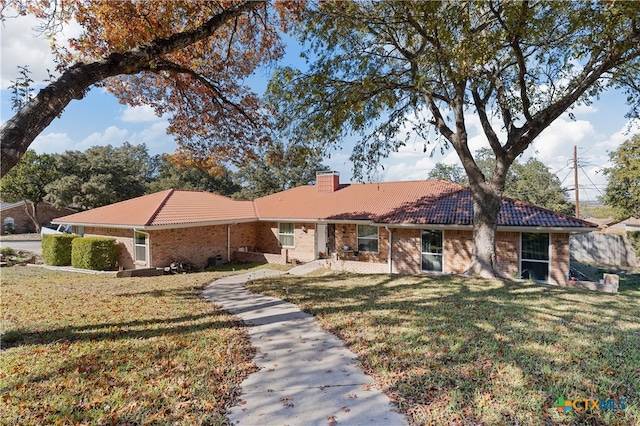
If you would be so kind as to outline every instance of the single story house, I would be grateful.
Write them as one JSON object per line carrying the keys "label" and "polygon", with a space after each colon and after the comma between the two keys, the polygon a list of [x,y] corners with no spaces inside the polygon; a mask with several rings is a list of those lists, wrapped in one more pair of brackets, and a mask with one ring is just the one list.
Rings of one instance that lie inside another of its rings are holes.
{"label": "single story house", "polygon": [[[452,183],[437,180],[340,184],[338,172],[318,173],[315,185],[302,186],[250,201],[239,201],[203,191],[168,190],[57,219],[56,223],[73,225],[77,234],[111,236],[121,243],[120,265],[124,268],[163,267],[176,260],[184,260],[203,266],[212,258],[280,263],[326,259],[328,267],[359,272],[417,274],[425,272],[440,273],[463,273],[470,264],[472,248],[472,197],[469,189]],[[565,285],[569,274],[569,235],[596,230],[598,225],[515,200],[504,198],[497,228],[497,257],[501,271],[512,276],[531,277],[551,284]]]}
{"label": "single story house", "polygon": [[[11,233],[18,234],[34,232],[36,231],[34,223],[27,213],[26,208],[31,209],[31,205],[27,206],[25,201],[10,203],[0,203],[0,218],[2,225],[0,229],[0,234],[4,235]],[[49,225],[54,219],[72,214],[77,211],[69,208],[57,208],[52,204],[48,202],[41,202],[37,204],[36,213],[36,218],[41,227]]]}

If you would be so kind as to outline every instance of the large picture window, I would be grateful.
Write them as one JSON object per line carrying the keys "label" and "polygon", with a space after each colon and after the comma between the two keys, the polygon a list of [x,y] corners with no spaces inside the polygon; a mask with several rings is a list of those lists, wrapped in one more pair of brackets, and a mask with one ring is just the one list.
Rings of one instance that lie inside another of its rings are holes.
{"label": "large picture window", "polygon": [[421,237],[422,264],[421,269],[424,271],[430,271],[443,272],[443,235],[441,230],[422,230]]}
{"label": "large picture window", "polygon": [[549,277],[549,271],[550,257],[549,252],[550,238],[550,234],[546,233],[521,233],[521,276],[525,279],[533,279],[537,281],[548,281]]}
{"label": "large picture window", "polygon": [[378,232],[378,228],[374,226],[366,225],[357,225],[358,237],[358,251],[363,252],[378,252],[378,245],[379,239]]}
{"label": "large picture window", "polygon": [[281,247],[294,247],[294,223],[279,223],[278,236]]}
{"label": "large picture window", "polygon": [[135,234],[134,242],[135,258],[135,262],[146,263],[147,261],[147,245],[148,237],[146,233],[136,231]]}

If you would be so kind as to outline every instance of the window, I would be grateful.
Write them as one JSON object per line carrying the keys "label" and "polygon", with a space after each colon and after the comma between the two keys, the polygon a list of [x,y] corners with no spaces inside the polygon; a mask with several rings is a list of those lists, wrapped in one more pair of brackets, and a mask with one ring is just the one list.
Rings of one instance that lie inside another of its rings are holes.
{"label": "window", "polygon": [[358,251],[365,252],[378,252],[378,228],[374,226],[366,225],[357,225],[358,235]]}
{"label": "window", "polygon": [[443,272],[443,235],[441,230],[422,230],[421,237],[422,265],[421,267],[423,271],[432,271]]}
{"label": "window", "polygon": [[279,223],[279,234],[278,236],[281,247],[294,247],[294,223]]}
{"label": "window", "polygon": [[147,263],[147,234],[140,232],[135,231],[135,235],[134,242],[135,258],[135,262],[140,262]]}
{"label": "window", "polygon": [[76,226],[76,231],[75,233],[80,236],[84,236],[84,226]]}
{"label": "window", "polygon": [[549,263],[550,258],[549,253],[550,235],[546,233],[521,233],[521,277],[525,279],[531,278],[537,281],[548,281],[549,277]]}

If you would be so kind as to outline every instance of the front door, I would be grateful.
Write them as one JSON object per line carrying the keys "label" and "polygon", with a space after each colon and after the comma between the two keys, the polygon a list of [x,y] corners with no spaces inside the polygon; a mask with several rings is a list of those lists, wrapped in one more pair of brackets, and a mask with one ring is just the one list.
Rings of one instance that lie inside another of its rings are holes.
{"label": "front door", "polygon": [[326,258],[328,253],[327,252],[327,224],[316,224],[316,258]]}

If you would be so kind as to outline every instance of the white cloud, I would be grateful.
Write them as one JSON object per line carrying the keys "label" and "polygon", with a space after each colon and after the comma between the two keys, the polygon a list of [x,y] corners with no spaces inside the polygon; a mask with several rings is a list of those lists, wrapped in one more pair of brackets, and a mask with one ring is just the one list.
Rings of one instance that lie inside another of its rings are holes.
{"label": "white cloud", "polygon": [[135,107],[129,106],[121,113],[120,120],[124,122],[131,123],[152,122],[162,120],[162,117],[158,117],[152,107],[147,105],[137,106]]}
{"label": "white cloud", "polygon": [[56,65],[54,62],[49,43],[44,36],[35,36],[33,28],[38,25],[38,21],[30,15],[13,18],[7,18],[0,27],[0,40],[2,56],[0,85],[4,88],[9,87],[11,80],[15,80],[18,75],[18,66],[28,65],[31,72],[30,76],[37,85],[48,77],[46,69],[54,70]]}
{"label": "white cloud", "polygon": [[167,134],[166,130],[168,126],[168,122],[165,120],[154,123],[140,131],[134,132],[128,140],[132,145],[146,144],[151,155],[163,153],[172,153],[176,150],[177,145],[173,137]]}
{"label": "white cloud", "polygon": [[126,129],[121,129],[115,126],[110,126],[102,132],[94,132],[77,144],[76,144],[74,149],[82,151],[94,146],[106,146],[104,145],[120,146],[123,142],[128,141],[129,131]]}
{"label": "white cloud", "polygon": [[69,150],[75,150],[75,142],[71,139],[67,133],[53,133],[42,134],[37,137],[29,148],[35,150],[38,154],[46,153],[50,154],[55,153],[60,153]]}

